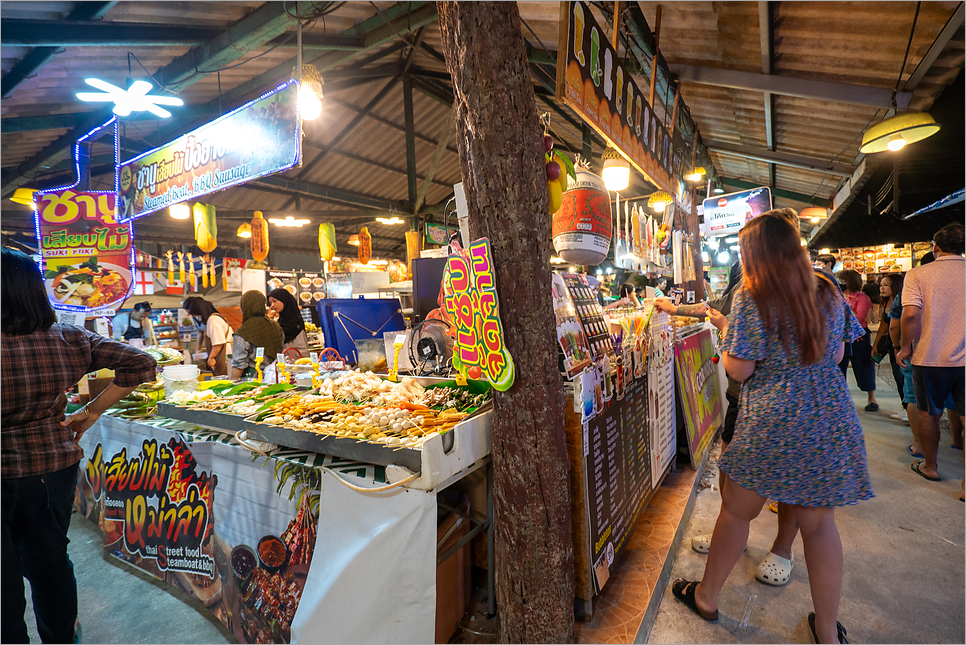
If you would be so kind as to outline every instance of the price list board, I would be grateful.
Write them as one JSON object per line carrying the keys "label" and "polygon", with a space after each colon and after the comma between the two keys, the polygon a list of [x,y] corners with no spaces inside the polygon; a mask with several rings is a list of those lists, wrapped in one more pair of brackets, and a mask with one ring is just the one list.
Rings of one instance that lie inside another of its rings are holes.
{"label": "price list board", "polygon": [[590,351],[596,359],[602,359],[605,354],[609,356],[612,361],[617,361],[610,335],[608,325],[603,316],[603,310],[587,280],[587,276],[582,274],[563,274],[563,279],[573,303],[577,318],[583,328]]}
{"label": "price list board", "polygon": [[632,381],[627,388],[623,399],[612,399],[602,412],[587,422],[584,471],[586,475],[586,497],[588,516],[588,543],[594,593],[598,593],[606,583],[614,562],[625,548],[641,511],[653,490],[651,472],[650,435],[648,427],[648,389],[646,375]]}

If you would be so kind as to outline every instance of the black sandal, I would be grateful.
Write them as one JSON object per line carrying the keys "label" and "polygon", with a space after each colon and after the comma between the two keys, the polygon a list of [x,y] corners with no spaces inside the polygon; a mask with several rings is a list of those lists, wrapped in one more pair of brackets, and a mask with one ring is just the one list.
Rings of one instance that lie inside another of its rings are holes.
{"label": "black sandal", "polygon": [[[836,622],[838,640],[840,644],[848,644],[849,642],[846,637],[847,633],[845,629],[840,622]],[[815,613],[811,612],[808,616],[808,623],[815,643],[820,643],[815,630]]]}
{"label": "black sandal", "polygon": [[697,604],[695,598],[695,592],[698,582],[681,579],[677,579],[672,586],[672,592],[674,596],[702,618],[707,621],[712,622],[718,620],[720,613],[716,610],[713,612],[708,612],[700,608]]}

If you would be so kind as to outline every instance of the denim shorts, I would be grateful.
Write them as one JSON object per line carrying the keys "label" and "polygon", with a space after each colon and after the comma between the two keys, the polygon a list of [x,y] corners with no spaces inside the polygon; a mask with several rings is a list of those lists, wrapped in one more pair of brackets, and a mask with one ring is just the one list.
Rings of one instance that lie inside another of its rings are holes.
{"label": "denim shorts", "polygon": [[912,370],[916,402],[918,410],[927,411],[932,417],[942,414],[944,408],[953,409],[961,416],[965,415],[964,396],[966,392],[966,368],[960,367],[945,367],[917,366],[913,365]]}

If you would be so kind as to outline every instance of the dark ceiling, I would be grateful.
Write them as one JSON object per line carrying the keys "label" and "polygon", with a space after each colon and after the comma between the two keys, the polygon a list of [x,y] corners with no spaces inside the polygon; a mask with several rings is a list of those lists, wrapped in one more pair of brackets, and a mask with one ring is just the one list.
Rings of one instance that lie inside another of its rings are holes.
{"label": "dark ceiling", "polygon": [[[963,72],[936,100],[929,112],[942,127],[939,133],[925,140],[911,145],[897,153],[879,153],[872,156],[879,165],[870,179],[843,213],[811,242],[813,248],[832,248],[926,241],[941,227],[953,221],[964,221],[964,202],[906,219],[902,218],[963,188],[966,183],[964,108],[966,104]],[[898,176],[898,201],[894,198],[894,176]]]}

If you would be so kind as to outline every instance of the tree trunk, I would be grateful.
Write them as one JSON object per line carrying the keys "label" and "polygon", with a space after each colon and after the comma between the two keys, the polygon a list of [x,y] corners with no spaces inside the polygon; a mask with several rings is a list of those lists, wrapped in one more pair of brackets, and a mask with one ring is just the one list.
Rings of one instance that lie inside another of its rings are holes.
{"label": "tree trunk", "polygon": [[463,182],[469,209],[471,239],[486,237],[490,239],[499,292],[499,304],[507,345],[516,366],[516,382],[506,393],[494,393],[493,441],[496,580],[501,642],[574,642],[574,576],[569,485],[569,465],[564,432],[564,391],[559,373],[549,265],[551,232],[543,140],[516,3],[438,2],[443,51],[452,80],[458,113],[457,136]]}

